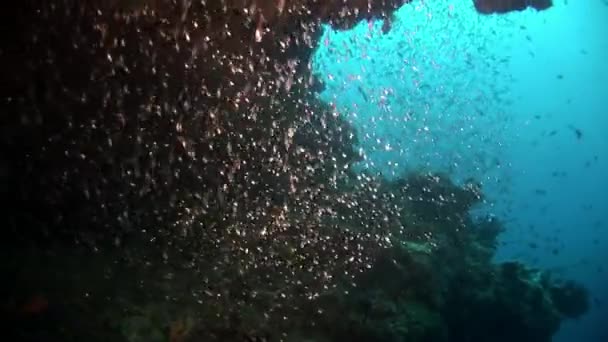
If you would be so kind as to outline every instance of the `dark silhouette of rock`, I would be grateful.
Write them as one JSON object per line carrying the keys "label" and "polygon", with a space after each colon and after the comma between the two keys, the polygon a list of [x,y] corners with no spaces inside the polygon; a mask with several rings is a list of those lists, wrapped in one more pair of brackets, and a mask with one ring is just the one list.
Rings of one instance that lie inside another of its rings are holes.
{"label": "dark silhouette of rock", "polygon": [[499,14],[515,11],[522,11],[529,7],[531,7],[537,10],[544,10],[550,8],[552,5],[552,0],[474,0],[475,7],[478,12],[484,14],[500,13]]}

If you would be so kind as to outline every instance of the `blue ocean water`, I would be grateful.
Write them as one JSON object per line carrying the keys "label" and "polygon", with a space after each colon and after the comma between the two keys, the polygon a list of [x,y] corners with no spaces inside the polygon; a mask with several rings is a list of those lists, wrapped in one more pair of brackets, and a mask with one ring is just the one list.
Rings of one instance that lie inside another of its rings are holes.
{"label": "blue ocean water", "polygon": [[499,260],[519,259],[530,265],[552,270],[558,275],[580,281],[590,289],[593,303],[591,311],[581,319],[565,323],[553,341],[608,341],[605,319],[608,315],[608,216],[608,64],[608,6],[603,0],[587,1],[557,0],[551,9],[540,12],[529,10],[501,15],[478,15],[469,0],[440,0],[431,2],[415,1],[397,11],[390,22],[362,22],[352,30],[339,32],[327,28],[313,62],[314,71],[326,85],[320,96],[353,124],[359,136],[359,151],[364,160],[356,166],[361,172],[380,173],[389,178],[410,171],[446,172],[459,183],[471,178],[483,184],[486,200],[478,210],[480,214],[498,216],[507,224],[497,256]]}

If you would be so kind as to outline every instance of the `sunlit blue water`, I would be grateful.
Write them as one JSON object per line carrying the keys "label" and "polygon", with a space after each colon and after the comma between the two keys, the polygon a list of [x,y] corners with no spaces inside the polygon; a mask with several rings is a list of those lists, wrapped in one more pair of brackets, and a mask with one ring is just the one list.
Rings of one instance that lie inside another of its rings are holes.
{"label": "sunlit blue water", "polygon": [[593,309],[582,319],[565,323],[554,341],[608,341],[605,319],[608,315],[608,268],[605,264],[608,258],[608,84],[608,6],[602,1],[557,1],[551,10],[540,12],[531,10],[500,16],[479,16],[469,0],[439,1],[426,4],[420,0],[405,6],[395,14],[390,31],[382,32],[382,22],[364,23],[347,32],[326,31],[314,60],[315,71],[325,80],[326,88],[320,97],[330,103],[357,128],[363,161],[356,166],[361,172],[381,173],[387,177],[394,177],[411,170],[445,171],[458,181],[474,178],[483,184],[487,199],[480,212],[501,216],[508,223],[497,258],[522,260],[532,265],[553,269],[562,276],[582,281],[593,293]]}

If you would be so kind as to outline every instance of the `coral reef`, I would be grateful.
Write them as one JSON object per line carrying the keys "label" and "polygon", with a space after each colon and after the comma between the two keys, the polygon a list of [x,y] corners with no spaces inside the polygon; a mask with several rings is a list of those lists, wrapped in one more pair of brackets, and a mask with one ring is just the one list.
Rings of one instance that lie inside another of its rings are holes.
{"label": "coral reef", "polygon": [[[59,286],[35,289],[53,296],[48,307],[55,311],[52,325],[62,327],[54,332],[63,338],[109,338],[96,336],[101,328],[116,341],[247,341],[256,339],[270,341],[337,341],[345,339],[353,341],[550,341],[563,319],[578,317],[588,310],[588,293],[575,282],[554,280],[549,272],[529,268],[517,262],[493,263],[495,240],[502,228],[496,219],[473,221],[467,212],[481,197],[476,186],[457,187],[443,175],[414,174],[392,182],[378,180],[377,185],[354,190],[348,186],[339,187],[336,193],[354,191],[359,201],[366,197],[376,198],[366,203],[385,203],[373,210],[389,217],[384,236],[389,242],[375,248],[341,242],[332,250],[329,245],[307,245],[312,260],[308,260],[304,250],[289,250],[289,241],[275,234],[275,243],[263,243],[264,249],[256,263],[248,264],[246,254],[223,256],[233,258],[213,268],[202,258],[196,263],[203,271],[185,267],[166,266],[158,259],[149,270],[107,262],[108,252],[95,258],[73,255],[56,255],[49,258],[59,264],[46,264],[41,267],[52,270],[61,284],[79,284],[68,290]],[[354,216],[318,224],[317,228],[324,229],[329,223],[336,231],[325,235],[327,239],[340,237],[345,239],[356,230]],[[31,284],[30,273],[42,277],[36,286],[48,283],[50,276],[41,275],[40,256],[32,256],[32,262],[16,281]],[[353,267],[338,267],[332,260],[344,263],[354,256],[336,254],[338,248],[360,248],[359,257],[367,257],[363,263],[353,263]],[[29,325],[28,334],[38,336],[31,324],[32,319],[44,321],[51,310],[19,319],[17,326]],[[109,267],[113,277],[100,277],[96,269]],[[29,340],[22,330],[11,333],[15,340]],[[296,225],[297,217],[287,216],[284,225]],[[264,256],[274,258],[268,269],[263,265]],[[325,282],[313,276],[318,271],[326,277]],[[78,296],[88,290],[95,299]],[[60,310],[55,309],[58,297],[62,301]],[[207,290],[200,291],[200,282],[205,282]],[[42,329],[42,333],[52,336],[52,330]],[[70,266],[65,260],[80,259]],[[82,319],[88,323],[83,331]]]}
{"label": "coral reef", "polygon": [[[571,282],[563,283],[552,281],[549,273],[531,269],[517,262],[494,264],[491,260],[495,246],[495,239],[501,230],[500,224],[494,220],[472,222],[463,214],[472,203],[471,198],[479,198],[477,190],[458,188],[441,177],[415,175],[389,187],[393,189],[404,188],[418,193],[423,191],[430,197],[449,193],[456,194],[452,200],[463,205],[443,208],[445,201],[425,200],[426,207],[412,207],[417,221],[403,222],[409,232],[420,231],[422,235],[397,239],[393,246],[383,251],[369,271],[359,277],[355,288],[331,302],[325,331],[330,331],[331,340],[379,341],[550,341],[563,318],[576,317],[587,309],[588,295],[582,287]],[[449,212],[460,218],[460,222],[446,220],[438,222],[433,217],[450,217]],[[416,226],[428,227],[417,231]]]}
{"label": "coral reef", "polygon": [[318,101],[311,90],[314,81],[307,72],[309,57],[320,36],[321,19],[343,29],[362,19],[385,16],[403,1],[354,1],[350,12],[341,1],[277,2],[286,6],[261,6],[270,2],[250,1],[247,8],[234,1],[65,1],[24,1],[12,20],[17,33],[7,41],[10,48],[2,65],[3,84],[10,85],[2,105],[0,153],[3,205],[0,214],[5,220],[0,270],[11,281],[2,283],[2,317],[9,327],[2,335],[10,341],[224,341],[255,340],[286,341],[394,341],[547,340],[565,317],[578,317],[587,310],[587,291],[572,282],[562,283],[517,263],[491,264],[500,222],[474,222],[467,212],[481,197],[480,187],[472,182],[462,187],[454,186],[446,175],[414,174],[392,181],[353,172],[357,134],[333,108]]}

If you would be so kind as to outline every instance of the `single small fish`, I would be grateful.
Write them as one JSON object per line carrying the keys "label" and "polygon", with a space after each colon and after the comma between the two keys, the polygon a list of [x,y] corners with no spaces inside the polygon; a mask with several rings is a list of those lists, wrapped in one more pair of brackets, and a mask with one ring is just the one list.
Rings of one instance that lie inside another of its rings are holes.
{"label": "single small fish", "polygon": [[389,18],[387,18],[383,20],[382,30],[381,28],[382,33],[386,34],[387,33],[391,30],[392,26],[392,20]]}
{"label": "single small fish", "polygon": [[360,93],[366,102],[369,102],[369,99],[367,95],[359,85],[357,88],[359,93]]}
{"label": "single small fish", "polygon": [[595,297],[594,297],[593,301],[595,306],[600,307],[602,306],[602,302],[599,298]]}
{"label": "single small fish", "polygon": [[581,130],[571,125],[568,126],[568,127],[573,130],[574,134],[575,132],[576,137],[578,140],[582,139],[583,134]]}
{"label": "single small fish", "polygon": [[285,5],[285,0],[278,0],[277,3],[277,10],[279,15],[281,15],[284,9]]}

